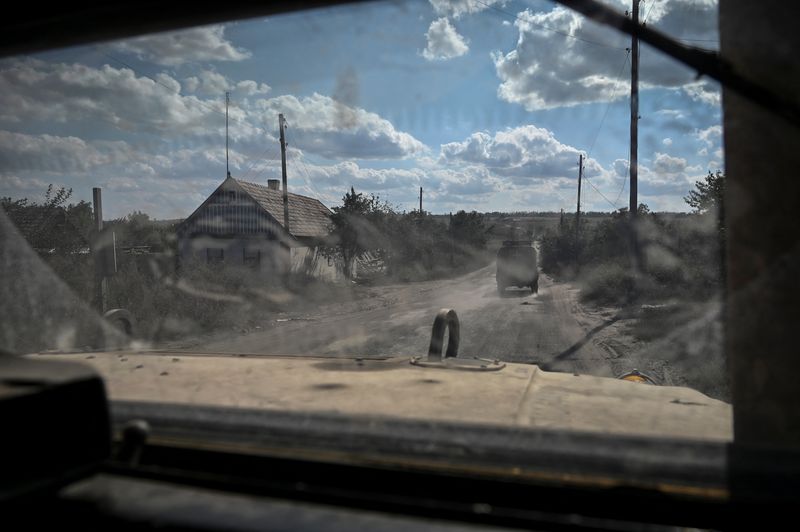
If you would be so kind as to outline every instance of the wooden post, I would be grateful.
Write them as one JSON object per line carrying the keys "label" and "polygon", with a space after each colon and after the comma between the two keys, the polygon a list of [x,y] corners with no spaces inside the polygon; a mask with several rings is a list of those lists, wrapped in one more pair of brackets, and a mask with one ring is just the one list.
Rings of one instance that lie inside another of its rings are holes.
{"label": "wooden post", "polygon": [[102,267],[103,263],[102,235],[103,227],[101,188],[93,187],[93,209],[95,234],[94,243],[92,251],[94,256],[95,274],[95,306],[102,315],[107,309],[107,281]]}
{"label": "wooden post", "polygon": [[[632,34],[631,53],[631,112],[630,135],[630,191],[629,214],[632,220],[636,218],[638,210],[638,109],[639,105],[638,88],[639,54],[639,45],[638,36]],[[632,0],[633,5],[632,9],[633,23],[638,26],[639,18],[639,0]]]}
{"label": "wooden post", "polygon": [[281,149],[282,175],[283,196],[284,216],[284,226],[287,233],[290,233],[289,220],[288,195],[287,182],[286,154],[285,129],[285,119],[283,114],[279,114],[280,143]]}

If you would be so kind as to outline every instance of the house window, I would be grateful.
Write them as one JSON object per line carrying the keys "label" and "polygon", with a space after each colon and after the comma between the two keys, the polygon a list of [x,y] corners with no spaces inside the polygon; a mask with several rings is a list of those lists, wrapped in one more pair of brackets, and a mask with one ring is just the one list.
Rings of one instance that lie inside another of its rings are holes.
{"label": "house window", "polygon": [[207,264],[218,264],[224,262],[224,250],[221,248],[206,248],[207,260]]}
{"label": "house window", "polygon": [[261,254],[261,250],[247,250],[245,247],[243,250],[243,264],[252,268],[257,268],[260,264]]}

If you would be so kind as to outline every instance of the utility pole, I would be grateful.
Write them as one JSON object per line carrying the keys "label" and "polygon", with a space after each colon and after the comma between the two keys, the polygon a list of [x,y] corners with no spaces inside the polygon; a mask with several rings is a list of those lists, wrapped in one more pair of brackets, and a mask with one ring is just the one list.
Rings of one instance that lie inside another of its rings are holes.
{"label": "utility pole", "polygon": [[[636,34],[632,34],[631,53],[631,113],[630,136],[630,198],[629,213],[632,221],[637,218],[638,205],[638,106],[639,42]],[[640,0],[632,0],[632,10],[633,24],[638,26],[639,22],[639,6]]]}
{"label": "utility pole", "polygon": [[107,306],[107,265],[104,260],[107,256],[107,242],[104,241],[103,236],[102,197],[101,192],[101,188],[93,187],[93,204],[94,226],[95,232],[92,251],[94,256],[95,274],[95,304],[100,314],[105,313]]}
{"label": "utility pole", "polygon": [[283,199],[284,213],[284,227],[287,232],[289,232],[289,219],[288,196],[287,181],[286,158],[285,126],[286,122],[283,114],[279,114],[279,121],[280,139],[281,151],[282,173]]}
{"label": "utility pole", "polygon": [[420,215],[422,215],[423,211],[422,196],[423,198],[423,189],[424,188],[420,187],[419,206]]}
{"label": "utility pole", "polygon": [[226,177],[230,177],[229,166],[229,140],[228,142],[229,135],[228,118],[229,98],[230,92],[225,92],[226,98]]}
{"label": "utility pole", "polygon": [[579,156],[579,165],[578,188],[577,204],[576,215],[576,243],[579,236],[580,220],[580,211],[581,189],[582,180],[583,160],[583,156],[581,153]]}

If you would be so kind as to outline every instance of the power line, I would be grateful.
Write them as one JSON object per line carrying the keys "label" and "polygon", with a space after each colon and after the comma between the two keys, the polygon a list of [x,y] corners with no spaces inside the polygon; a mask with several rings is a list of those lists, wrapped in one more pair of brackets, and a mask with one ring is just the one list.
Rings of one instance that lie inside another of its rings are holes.
{"label": "power line", "polygon": [[[607,105],[599,126],[593,140],[587,153],[587,157],[590,156],[594,146],[598,138],[603,126],[611,106],[616,98],[616,95],[620,88],[619,84],[615,89]],[[630,50],[626,48],[626,55],[624,60],[621,66],[615,79],[619,79],[625,66],[628,62],[628,59],[630,54]]]}
{"label": "power line", "polygon": [[303,152],[297,149],[296,153],[297,157],[296,156],[295,161],[301,165],[301,169],[304,175],[304,179],[310,190],[320,198],[322,198],[324,195],[320,193],[318,189],[314,185],[309,173],[306,165],[303,160],[304,156]]}
{"label": "power line", "polygon": [[[619,49],[624,49],[624,47],[616,46],[604,43],[597,42],[582,38],[564,31],[553,28],[540,23],[536,23],[539,27],[552,32],[575,40],[594,45],[608,48]],[[494,5],[488,4],[479,0],[475,0],[476,3],[482,5],[487,8],[498,12],[512,18],[515,21],[520,18],[518,14],[514,14],[498,7]]]}
{"label": "power line", "polygon": [[642,24],[646,24],[647,19],[652,9],[656,2],[656,0],[650,0],[650,5],[643,19]]}
{"label": "power line", "polygon": [[617,207],[615,203],[611,202],[591,181],[587,176],[584,176],[584,180],[589,183],[592,188],[607,202],[617,211]]}
{"label": "power line", "polygon": [[[598,138],[602,130],[605,121],[608,115],[611,106],[614,102],[616,98],[616,95],[620,88],[619,84],[610,98],[593,139],[587,154],[587,159],[591,154]],[[630,49],[626,49],[626,55],[615,79],[619,79],[628,61],[630,53]],[[617,202],[612,203],[604,196],[599,191],[597,192],[613,206],[616,211],[617,207],[617,203],[619,200],[619,195],[617,198]],[[590,185],[597,190],[595,186],[589,181]],[[584,179],[588,180],[588,176],[584,175]],[[623,188],[625,179],[623,178]]]}
{"label": "power line", "polygon": [[625,189],[630,173],[630,147],[629,145],[627,164],[627,174],[623,177],[622,181],[622,185],[620,190],[616,198],[615,202],[615,206],[619,201]]}
{"label": "power line", "polygon": [[[254,167],[261,164],[266,160],[273,159],[278,160],[274,157],[268,157],[268,155],[273,155],[277,150],[279,146],[272,144],[274,145],[268,145],[263,151],[259,157],[252,162],[244,173],[242,179],[246,180],[250,174],[251,171],[254,171]],[[259,172],[256,169],[255,172]]]}
{"label": "power line", "polygon": [[[124,61],[113,56],[106,52],[102,51],[100,53],[110,59],[122,65],[143,77],[144,77],[163,87],[172,93],[181,96],[180,90],[175,91],[174,87],[169,86],[155,78],[141,72]],[[225,112],[197,98],[195,102],[200,105],[210,110],[210,111],[218,113],[224,116]]]}

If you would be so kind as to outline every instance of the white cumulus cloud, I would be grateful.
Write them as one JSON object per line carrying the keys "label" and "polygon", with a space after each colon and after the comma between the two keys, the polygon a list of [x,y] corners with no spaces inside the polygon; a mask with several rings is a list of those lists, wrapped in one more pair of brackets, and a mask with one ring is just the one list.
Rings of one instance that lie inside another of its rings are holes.
{"label": "white cumulus cloud", "polygon": [[458,18],[466,14],[473,14],[490,8],[491,6],[500,2],[500,0],[430,0],[430,3],[437,14],[445,16],[450,16]]}
{"label": "white cumulus cloud", "polygon": [[[613,100],[624,97],[629,83],[629,62],[626,58],[626,48],[630,46],[630,39],[615,31],[595,24],[573,11],[560,7],[547,11],[526,10],[519,13],[515,22],[519,35],[515,48],[507,52],[495,52],[492,57],[501,83],[497,91],[500,98],[513,103],[518,103],[530,110]],[[717,39],[716,3],[685,0],[665,0],[650,12],[648,24],[676,37],[690,36],[695,39]],[[691,70],[660,53],[643,46],[640,67],[640,82],[643,89],[651,87],[681,87],[692,82],[694,74]],[[691,88],[686,91],[693,97],[709,103],[714,103],[706,88]]]}
{"label": "white cumulus cloud", "polygon": [[385,159],[402,158],[424,153],[429,149],[410,134],[396,130],[390,122],[376,114],[363,109],[346,105],[330,97],[315,93],[311,96],[300,98],[288,95],[258,100],[254,104],[262,118],[262,122],[275,122],[278,113],[283,113],[288,123],[287,140],[295,147],[332,159],[358,158],[363,159]]}
{"label": "white cumulus cloud", "polygon": [[224,37],[225,25],[212,25],[136,38],[115,44],[114,49],[133,54],[142,59],[166,66],[175,66],[190,62],[241,61],[252,56],[249,51],[236,47]]}
{"label": "white cumulus cloud", "polygon": [[429,60],[442,60],[449,59],[461,56],[467,53],[469,49],[467,42],[455,29],[448,19],[443,17],[432,22],[426,35],[427,41],[427,46],[422,55]]}
{"label": "white cumulus cloud", "polygon": [[[528,182],[532,180],[577,176],[577,167],[580,150],[559,141],[550,130],[530,125],[496,132],[493,136],[486,132],[476,132],[464,141],[445,144],[441,146],[440,161],[444,164],[466,164],[483,166],[497,176],[509,177],[515,182]],[[598,172],[602,170],[599,164],[592,158],[584,162],[587,171]]]}

